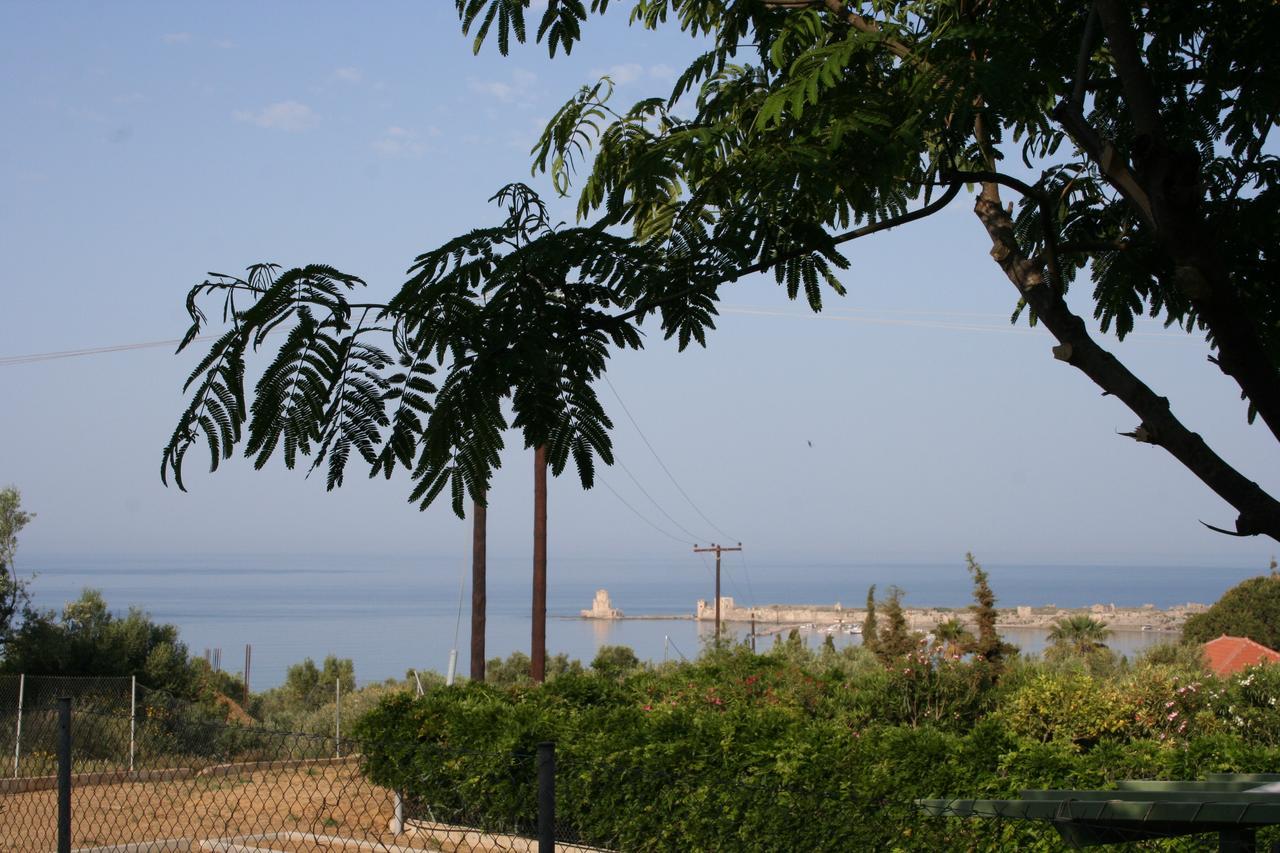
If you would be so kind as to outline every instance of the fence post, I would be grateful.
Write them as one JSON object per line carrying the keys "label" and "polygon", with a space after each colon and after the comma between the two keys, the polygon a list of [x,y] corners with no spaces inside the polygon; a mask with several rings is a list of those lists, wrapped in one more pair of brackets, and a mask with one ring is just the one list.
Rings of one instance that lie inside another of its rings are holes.
{"label": "fence post", "polygon": [[136,689],[137,685],[136,675],[131,677],[131,699],[130,722],[129,759],[129,771],[134,772],[135,748],[136,708]]}
{"label": "fence post", "polygon": [[399,791],[394,792],[393,809],[393,816],[389,826],[390,831],[394,834],[400,834],[404,832],[404,801],[402,793]]}
{"label": "fence post", "polygon": [[25,674],[20,674],[18,697],[13,768],[13,777],[18,779],[19,771],[22,725],[22,717],[24,698]]}
{"label": "fence post", "polygon": [[57,845],[58,853],[70,853],[71,849],[71,697],[58,698],[58,715],[59,721],[57,747],[58,808]]}
{"label": "fence post", "polygon": [[341,677],[335,678],[335,758],[341,758],[341,742],[340,738],[341,732]]}
{"label": "fence post", "polygon": [[554,853],[555,847],[555,746],[553,742],[540,742],[537,747],[537,778],[538,782],[537,811],[538,853]]}

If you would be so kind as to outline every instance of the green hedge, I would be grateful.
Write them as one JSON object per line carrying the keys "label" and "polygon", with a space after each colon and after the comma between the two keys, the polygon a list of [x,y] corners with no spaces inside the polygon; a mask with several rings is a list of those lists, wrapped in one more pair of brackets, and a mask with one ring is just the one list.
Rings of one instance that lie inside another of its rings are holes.
{"label": "green hedge", "polygon": [[[561,835],[624,850],[1059,850],[1064,846],[1052,828],[1033,823],[924,818],[913,806],[915,798],[1016,798],[1022,788],[1105,788],[1121,778],[1198,778],[1213,770],[1263,771],[1280,769],[1280,751],[1272,735],[1280,718],[1270,703],[1280,679],[1262,670],[1250,681],[1218,682],[1157,667],[1130,669],[1108,679],[1026,663],[997,682],[994,673],[966,663],[913,657],[887,670],[858,655],[806,655],[783,649],[758,657],[742,650],[708,656],[695,663],[621,675],[567,674],[540,687],[496,688],[478,684],[436,689],[421,698],[392,695],[358,723],[356,735],[365,741],[366,771],[376,784],[404,791],[446,813],[467,814],[489,826],[535,825],[534,751],[541,740],[557,743],[557,817]],[[1167,842],[1157,849],[1197,849],[1185,841]],[[1178,730],[1184,712],[1194,722]]]}

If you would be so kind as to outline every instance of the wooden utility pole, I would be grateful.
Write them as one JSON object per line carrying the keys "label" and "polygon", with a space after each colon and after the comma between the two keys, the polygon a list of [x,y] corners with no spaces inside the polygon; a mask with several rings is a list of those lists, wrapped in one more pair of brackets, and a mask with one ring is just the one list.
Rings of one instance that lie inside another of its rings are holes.
{"label": "wooden utility pole", "polygon": [[485,643],[487,598],[486,575],[487,507],[477,500],[473,505],[473,543],[470,667],[470,680],[481,682],[485,681],[486,655]]}
{"label": "wooden utility pole", "polygon": [[244,678],[243,703],[244,708],[248,708],[250,689],[250,673],[252,649],[251,644],[246,644],[245,649]]}
{"label": "wooden utility pole", "polygon": [[726,547],[716,544],[706,548],[697,547],[693,549],[695,553],[710,552],[715,552],[715,643],[719,645],[721,629],[721,552],[742,551],[741,543],[736,547]]}
{"label": "wooden utility pole", "polygon": [[535,449],[534,484],[534,534],[531,656],[531,677],[536,684],[545,681],[546,650],[547,541],[547,447],[543,445]]}

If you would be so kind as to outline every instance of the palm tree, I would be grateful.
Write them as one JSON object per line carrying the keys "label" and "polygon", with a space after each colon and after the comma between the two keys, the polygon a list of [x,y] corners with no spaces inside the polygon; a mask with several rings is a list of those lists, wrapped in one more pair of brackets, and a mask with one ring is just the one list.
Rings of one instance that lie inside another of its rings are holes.
{"label": "palm tree", "polygon": [[953,617],[935,625],[932,630],[935,645],[945,656],[954,657],[960,655],[967,646],[973,642],[974,638],[966,626],[957,619]]}
{"label": "palm tree", "polygon": [[1105,623],[1085,614],[1076,614],[1058,619],[1048,636],[1050,650],[1062,654],[1072,654],[1085,657],[1097,651],[1107,648],[1105,641],[1112,633]]}

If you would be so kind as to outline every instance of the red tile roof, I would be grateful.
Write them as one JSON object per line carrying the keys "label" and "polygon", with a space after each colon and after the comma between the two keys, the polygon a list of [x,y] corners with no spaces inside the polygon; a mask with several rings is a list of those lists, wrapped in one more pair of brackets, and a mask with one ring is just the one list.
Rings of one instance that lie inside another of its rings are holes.
{"label": "red tile roof", "polygon": [[1223,635],[1203,645],[1207,662],[1210,669],[1220,676],[1227,676],[1255,664],[1280,662],[1280,653],[1247,638]]}

